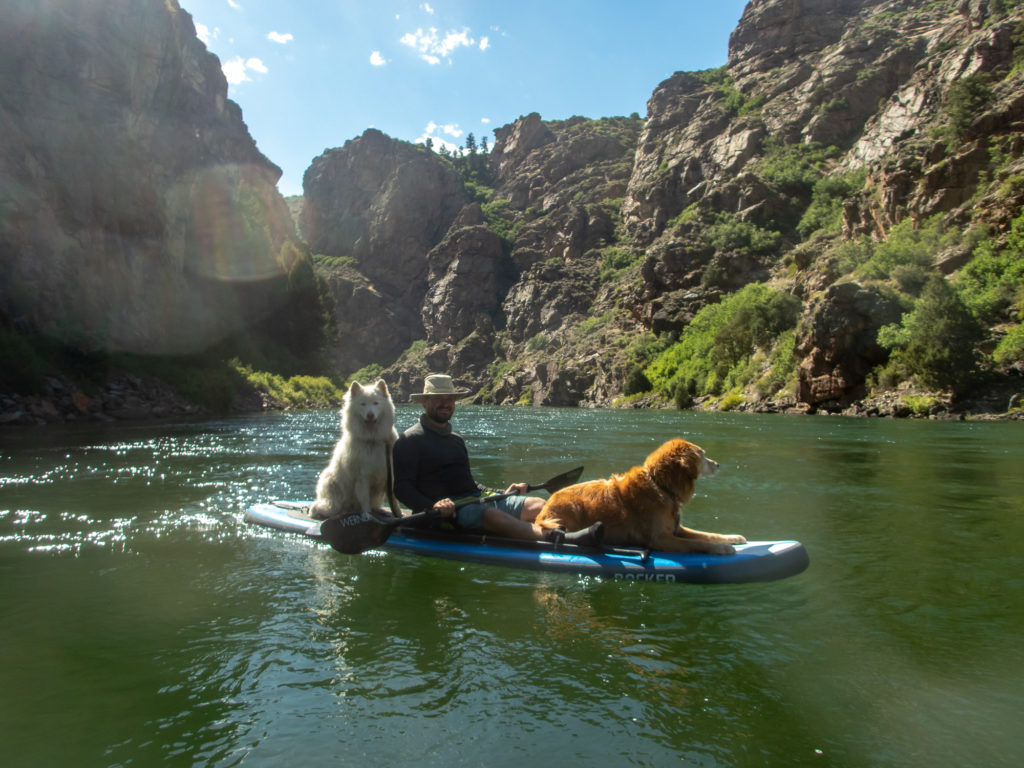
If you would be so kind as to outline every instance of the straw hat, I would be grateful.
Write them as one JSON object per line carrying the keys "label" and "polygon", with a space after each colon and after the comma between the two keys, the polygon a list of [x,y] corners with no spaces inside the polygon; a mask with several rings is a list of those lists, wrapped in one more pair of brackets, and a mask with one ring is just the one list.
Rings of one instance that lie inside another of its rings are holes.
{"label": "straw hat", "polygon": [[435,396],[463,396],[469,394],[469,390],[455,387],[452,380],[451,376],[443,374],[431,374],[425,378],[423,392],[419,393],[411,393],[410,398],[415,401],[428,397]]}

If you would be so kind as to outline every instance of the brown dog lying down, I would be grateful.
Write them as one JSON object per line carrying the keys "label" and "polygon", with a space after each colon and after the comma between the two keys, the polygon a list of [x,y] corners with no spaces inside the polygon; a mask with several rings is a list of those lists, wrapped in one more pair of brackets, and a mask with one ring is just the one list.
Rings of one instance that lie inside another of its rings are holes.
{"label": "brown dog lying down", "polygon": [[535,522],[543,528],[561,528],[572,531],[584,528],[598,521],[604,522],[604,543],[625,546],[639,546],[667,552],[729,554],[735,551],[732,545],[745,543],[745,537],[696,531],[679,525],[681,508],[693,495],[697,478],[714,476],[719,464],[707,458],[700,447],[680,438],[665,443],[647,457],[643,465],[607,479],[580,483],[558,491],[550,497]]}

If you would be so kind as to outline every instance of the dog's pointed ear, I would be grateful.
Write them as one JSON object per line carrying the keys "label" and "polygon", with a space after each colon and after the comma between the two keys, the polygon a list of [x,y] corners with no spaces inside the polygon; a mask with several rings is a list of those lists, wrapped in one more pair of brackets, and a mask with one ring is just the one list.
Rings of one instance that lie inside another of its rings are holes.
{"label": "dog's pointed ear", "polygon": [[386,383],[383,379],[378,379],[375,386],[376,391],[385,396],[389,396],[389,392]]}
{"label": "dog's pointed ear", "polygon": [[354,396],[360,391],[361,387],[358,381],[353,381],[349,390],[349,393]]}

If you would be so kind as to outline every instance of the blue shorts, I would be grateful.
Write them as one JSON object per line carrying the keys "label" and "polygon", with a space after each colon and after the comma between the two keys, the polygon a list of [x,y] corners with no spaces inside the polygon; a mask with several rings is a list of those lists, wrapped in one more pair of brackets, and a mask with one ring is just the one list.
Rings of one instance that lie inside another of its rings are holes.
{"label": "blue shorts", "polygon": [[473,503],[459,509],[455,512],[457,525],[460,529],[476,531],[484,530],[483,523],[484,507],[491,506],[517,519],[521,519],[521,513],[527,496],[511,496],[488,504]]}

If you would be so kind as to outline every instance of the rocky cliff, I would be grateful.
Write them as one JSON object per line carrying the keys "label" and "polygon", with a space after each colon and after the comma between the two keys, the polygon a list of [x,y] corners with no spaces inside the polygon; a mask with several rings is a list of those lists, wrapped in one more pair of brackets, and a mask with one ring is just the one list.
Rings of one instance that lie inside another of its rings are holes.
{"label": "rocky cliff", "polygon": [[[317,158],[305,174],[303,200],[285,203],[274,189],[279,170],[255,148],[216,60],[196,38],[191,19],[173,0],[11,0],[0,33],[0,360],[12,370],[6,340],[45,337],[78,352],[115,350],[176,355],[205,349],[229,337],[253,359],[268,359],[267,345],[286,350],[298,367],[315,355],[324,321],[318,291],[329,285],[335,335],[333,366],[339,374],[385,375],[400,398],[432,370],[449,370],[483,402],[575,406],[627,405],[873,413],[1005,411],[1020,399],[1024,359],[1024,4],[1018,0],[751,0],[730,39],[728,64],[700,72],[678,72],[654,88],[645,115],[546,121],[534,113],[496,130],[492,151],[435,152],[370,130]],[[117,385],[109,400],[130,412],[144,388]],[[52,380],[70,405],[82,411],[82,394],[63,378]],[[292,212],[297,210],[304,243],[295,234]]]}
{"label": "rocky cliff", "polygon": [[[341,355],[348,373],[369,362],[388,367],[397,392],[408,391],[426,370],[448,368],[486,402],[570,405],[672,402],[761,409],[857,409],[889,390],[927,389],[926,402],[947,402],[983,380],[1003,394],[1019,392],[1024,340],[1020,325],[1024,223],[1024,9],[1021,2],[897,0],[751,0],[730,40],[728,65],[714,70],[677,73],[654,89],[646,117],[545,121],[534,113],[498,130],[483,174],[477,154],[444,157],[370,133],[319,159],[307,176],[305,232],[317,252],[346,259],[347,274],[336,273],[339,315],[356,306],[378,347],[372,354],[353,323],[353,351]],[[925,317],[937,301],[960,311],[965,331],[951,327],[970,378],[932,375],[948,363],[926,349],[946,346]]]}
{"label": "rocky cliff", "polygon": [[275,187],[280,171],[256,149],[236,104],[227,99],[227,86],[218,61],[197,38],[190,16],[173,0],[11,0],[5,3],[0,37],[0,329],[51,338],[80,350],[119,350],[150,354],[179,354],[199,351],[257,322],[288,297],[287,275],[301,259],[301,252],[287,208]]}

